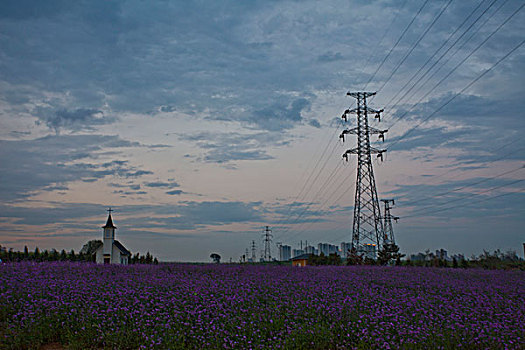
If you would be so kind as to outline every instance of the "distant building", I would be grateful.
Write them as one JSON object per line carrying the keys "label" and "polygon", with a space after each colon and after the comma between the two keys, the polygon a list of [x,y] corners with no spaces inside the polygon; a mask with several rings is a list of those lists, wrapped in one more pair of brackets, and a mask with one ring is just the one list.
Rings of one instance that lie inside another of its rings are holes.
{"label": "distant building", "polygon": [[331,244],[327,243],[320,243],[319,242],[318,247],[319,254],[323,253],[326,257],[327,256],[331,254],[336,254],[338,253],[338,249],[336,245]]}
{"label": "distant building", "polygon": [[341,254],[340,254],[342,258],[347,258],[348,254],[352,247],[352,244],[350,243],[342,242],[340,246],[341,248]]}
{"label": "distant building", "polygon": [[308,260],[311,255],[309,254],[303,254],[292,258],[292,266],[299,266],[299,267],[308,265]]}
{"label": "distant building", "polygon": [[376,259],[376,257],[377,249],[376,244],[363,244],[362,249],[364,258]]}
{"label": "distant building", "polygon": [[292,258],[294,258],[298,256],[302,255],[306,252],[302,249],[293,249],[292,252]]}
{"label": "distant building", "polygon": [[448,252],[444,249],[438,249],[440,250],[436,250],[435,256],[439,259],[446,260],[451,260],[448,256]]}
{"label": "distant building", "polygon": [[306,246],[304,250],[306,254],[317,255],[319,255],[319,250],[312,246]]}
{"label": "distant building", "polygon": [[426,255],[422,253],[417,253],[419,254],[411,254],[410,256],[410,260],[413,261],[425,261],[426,259]]}
{"label": "distant building", "polygon": [[95,261],[99,264],[117,264],[128,265],[131,254],[119,241],[115,240],[115,231],[117,227],[114,226],[111,215],[111,210],[110,208],[107,221],[103,229],[103,245],[98,248],[95,252],[96,257]]}
{"label": "distant building", "polygon": [[279,248],[279,256],[282,262],[283,261],[287,261],[291,259],[291,246],[285,245],[280,245]]}
{"label": "distant building", "polygon": [[465,258],[463,254],[455,254],[450,258],[455,259],[457,260],[455,261],[459,261],[457,262],[465,260]]}

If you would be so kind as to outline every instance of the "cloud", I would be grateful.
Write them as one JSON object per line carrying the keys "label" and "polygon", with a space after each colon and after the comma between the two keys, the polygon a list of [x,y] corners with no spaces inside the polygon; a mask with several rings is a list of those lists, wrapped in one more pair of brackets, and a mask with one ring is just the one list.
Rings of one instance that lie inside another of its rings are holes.
{"label": "cloud", "polygon": [[171,106],[168,105],[164,106],[160,106],[159,111],[161,112],[163,112],[167,113],[176,111],[176,107],[175,106]]}
{"label": "cloud", "polygon": [[99,157],[98,152],[110,149],[117,151],[124,147],[136,147],[140,144],[123,140],[116,136],[88,135],[56,135],[30,140],[24,140],[10,141],[0,140],[0,159],[2,178],[0,185],[0,198],[5,201],[21,199],[29,196],[36,191],[42,190],[63,189],[67,187],[67,183],[77,181],[93,181],[111,175],[119,176],[127,178],[134,178],[153,173],[148,170],[139,169],[135,166],[130,165],[128,160],[117,160],[100,164],[92,161]]}
{"label": "cloud", "polygon": [[180,185],[176,182],[172,181],[168,182],[157,181],[155,182],[148,182],[144,183],[144,186],[154,188],[165,188],[170,189],[178,187],[180,187]]}
{"label": "cloud", "polygon": [[38,108],[35,112],[38,118],[37,124],[43,123],[57,133],[59,133],[61,129],[65,129],[74,131],[85,130],[92,130],[94,125],[101,125],[113,123],[116,119],[109,117],[105,117],[102,111],[94,109],[84,109],[68,110],[64,109],[56,111],[52,111],[47,108]]}
{"label": "cloud", "polygon": [[177,229],[186,230],[201,228],[210,225],[223,225],[235,223],[258,221],[263,220],[258,208],[261,204],[260,202],[228,202],[206,201],[204,202],[184,202],[177,206],[174,211],[177,215],[165,218],[159,218],[152,220],[152,223],[166,227],[172,227]]}
{"label": "cloud", "polygon": [[200,132],[202,133],[179,135],[179,139],[190,142],[195,144],[205,151],[204,156],[197,159],[206,162],[223,164],[236,161],[245,160],[264,160],[273,159],[273,157],[265,152],[268,147],[281,147],[290,144],[290,138],[279,134],[265,132],[261,133],[244,134],[238,133],[220,133]]}
{"label": "cloud", "polygon": [[343,55],[339,52],[333,53],[335,52],[327,52],[327,53],[320,55],[317,60],[320,62],[332,62],[342,60],[344,59]]}
{"label": "cloud", "polygon": [[309,125],[314,127],[317,128],[321,128],[321,126],[320,122],[316,119],[312,119],[308,121],[308,123]]}
{"label": "cloud", "polygon": [[[121,232],[129,229],[138,230],[164,229],[179,230],[192,230],[209,226],[220,226],[235,223],[257,222],[263,219],[260,207],[262,202],[246,202],[234,201],[230,202],[207,201],[203,202],[185,202],[167,205],[129,205],[115,206],[114,220]],[[77,228],[87,230],[98,229],[99,223],[92,218],[99,217],[101,222],[105,220],[105,207],[102,205],[82,203],[70,203],[66,204],[54,203],[54,207],[38,208],[19,206],[13,206],[4,204],[0,205],[0,218],[14,219],[14,223],[38,227],[44,225],[55,224],[59,227],[66,225],[73,225]],[[156,216],[152,218],[151,214],[155,212]]]}
{"label": "cloud", "polygon": [[250,115],[245,119],[263,129],[271,131],[279,131],[285,129],[289,129],[301,123],[303,120],[302,112],[309,109],[311,105],[310,101],[304,98],[300,98],[292,101],[288,104],[282,102],[254,111],[253,115]]}
{"label": "cloud", "polygon": [[181,190],[173,190],[165,192],[166,194],[171,195],[179,195],[183,193],[185,193]]}

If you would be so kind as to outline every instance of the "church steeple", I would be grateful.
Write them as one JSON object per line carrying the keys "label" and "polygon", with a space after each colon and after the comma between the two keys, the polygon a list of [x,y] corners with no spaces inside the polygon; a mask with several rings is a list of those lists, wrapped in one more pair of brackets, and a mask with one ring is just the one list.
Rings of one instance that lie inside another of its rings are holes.
{"label": "church steeple", "polygon": [[110,208],[107,210],[109,214],[108,217],[107,221],[104,227],[102,228],[111,228],[116,229],[116,226],[114,226],[111,215],[111,212],[114,211]]}
{"label": "church steeple", "polygon": [[115,232],[116,226],[114,226],[111,215],[112,210],[110,207],[108,210],[108,218],[106,223],[103,227],[103,243],[104,263],[111,263],[113,260],[113,244],[115,240]]}

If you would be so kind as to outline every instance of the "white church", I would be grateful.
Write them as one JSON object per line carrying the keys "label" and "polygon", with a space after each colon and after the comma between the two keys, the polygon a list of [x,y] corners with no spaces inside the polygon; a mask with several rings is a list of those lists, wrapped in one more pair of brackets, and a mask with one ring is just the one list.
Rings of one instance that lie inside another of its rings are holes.
{"label": "white church", "polygon": [[96,257],[95,260],[97,264],[118,264],[127,265],[131,257],[131,252],[126,249],[119,241],[115,240],[115,231],[117,227],[114,226],[111,215],[111,207],[108,211],[109,213],[108,218],[106,223],[103,227],[103,245],[98,248],[95,252]]}

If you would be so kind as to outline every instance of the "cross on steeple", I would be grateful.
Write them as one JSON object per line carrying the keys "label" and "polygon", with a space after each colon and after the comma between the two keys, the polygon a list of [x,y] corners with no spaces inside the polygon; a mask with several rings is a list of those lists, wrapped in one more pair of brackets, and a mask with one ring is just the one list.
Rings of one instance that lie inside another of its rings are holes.
{"label": "cross on steeple", "polygon": [[110,215],[113,210],[112,210],[110,206],[108,210],[107,210]]}

